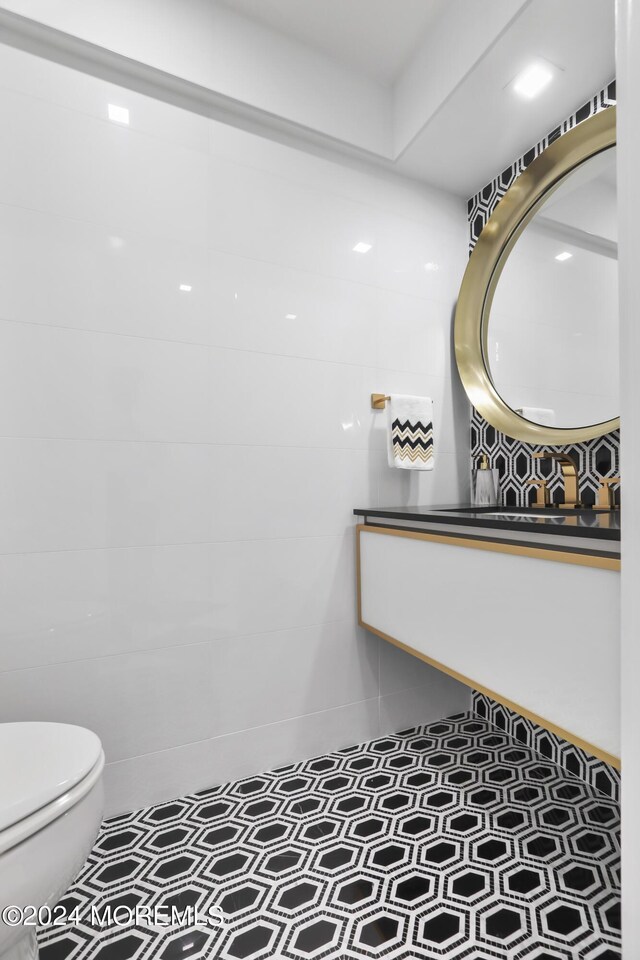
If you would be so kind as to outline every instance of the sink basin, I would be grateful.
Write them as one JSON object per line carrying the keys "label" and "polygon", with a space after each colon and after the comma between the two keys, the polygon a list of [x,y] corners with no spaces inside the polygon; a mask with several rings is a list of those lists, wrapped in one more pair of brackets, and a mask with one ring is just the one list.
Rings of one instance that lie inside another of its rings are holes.
{"label": "sink basin", "polygon": [[485,517],[499,517],[504,519],[515,518],[524,518],[526,519],[538,517],[565,517],[573,515],[569,511],[563,510],[554,510],[551,508],[547,510],[520,512],[516,510],[509,510],[483,511],[482,515]]}
{"label": "sink basin", "polygon": [[564,507],[444,507],[440,510],[433,511],[439,513],[447,513],[468,514],[493,520],[530,520],[534,522],[540,520],[547,520],[558,524],[572,527],[578,524],[584,527],[603,525],[610,526],[619,519],[620,510],[608,510],[602,507],[562,508]]}
{"label": "sink basin", "polygon": [[603,514],[617,513],[617,511],[612,511],[605,508],[562,508],[558,507],[540,508],[532,507],[528,508],[501,506],[465,506],[463,507],[449,507],[440,509],[436,512],[467,513],[479,515],[484,517],[525,519],[538,517],[547,518],[559,518],[580,517],[583,521],[594,518]]}

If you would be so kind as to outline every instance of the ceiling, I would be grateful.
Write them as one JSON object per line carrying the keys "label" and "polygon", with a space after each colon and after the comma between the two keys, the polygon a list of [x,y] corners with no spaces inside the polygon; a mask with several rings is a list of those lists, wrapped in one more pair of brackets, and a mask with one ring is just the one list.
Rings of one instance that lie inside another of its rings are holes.
{"label": "ceiling", "polygon": [[[615,77],[615,20],[614,3],[608,0],[531,0],[510,23],[428,120],[411,143],[396,159],[396,169],[467,197],[471,196],[546,135]],[[534,100],[523,100],[514,93],[511,82],[531,61],[543,60],[553,68],[553,81]]]}
{"label": "ceiling", "polygon": [[[55,0],[0,0],[0,28],[4,41],[112,80],[253,132],[335,160],[388,170],[469,198],[615,77],[615,0],[134,0]],[[513,91],[514,78],[535,60],[550,64],[554,79],[534,100],[523,100]]]}
{"label": "ceiling", "polygon": [[448,0],[220,0],[224,5],[315,49],[337,62],[363,73],[382,83],[390,83],[396,78],[414,51],[421,38],[444,9]]}
{"label": "ceiling", "polygon": [[[390,98],[394,146],[385,155],[395,170],[468,198],[615,77],[615,0],[331,0],[217,0],[226,8],[312,49],[355,74],[374,78]],[[549,63],[554,73],[552,84],[531,102],[516,97],[511,82],[533,59]],[[344,138],[349,147],[357,144],[358,109],[355,105]],[[411,114],[410,122],[402,123],[403,105]],[[335,97],[327,109],[337,108]]]}

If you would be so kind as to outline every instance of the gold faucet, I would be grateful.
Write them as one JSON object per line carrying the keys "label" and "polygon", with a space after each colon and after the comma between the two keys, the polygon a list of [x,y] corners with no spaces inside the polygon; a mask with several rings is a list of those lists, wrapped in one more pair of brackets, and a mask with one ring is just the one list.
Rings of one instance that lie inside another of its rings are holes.
{"label": "gold faucet", "polygon": [[556,505],[559,507],[566,508],[577,508],[581,506],[579,498],[578,471],[579,470],[577,460],[570,454],[545,451],[544,452],[534,453],[533,457],[537,459],[557,460],[560,464],[564,480],[565,503]]}
{"label": "gold faucet", "polygon": [[601,480],[601,484],[597,496],[596,506],[599,508],[612,509],[616,509],[615,494],[611,487],[620,483],[620,477],[609,477]]}
{"label": "gold faucet", "polygon": [[536,487],[536,491],[535,506],[538,508],[550,506],[550,496],[546,480],[535,478],[526,481],[526,485],[532,485]]}

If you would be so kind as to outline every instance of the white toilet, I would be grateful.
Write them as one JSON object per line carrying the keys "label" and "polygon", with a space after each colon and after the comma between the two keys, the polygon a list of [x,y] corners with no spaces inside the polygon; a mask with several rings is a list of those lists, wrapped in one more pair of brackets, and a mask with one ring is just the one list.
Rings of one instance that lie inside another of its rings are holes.
{"label": "white toilet", "polygon": [[34,926],[20,923],[14,927],[16,911],[2,918],[2,910],[10,905],[18,908],[52,906],[62,897],[87,857],[96,838],[103,813],[102,775],[104,756],[99,738],[89,730],[72,725],[37,722],[0,724],[0,960],[32,960],[38,955]]}

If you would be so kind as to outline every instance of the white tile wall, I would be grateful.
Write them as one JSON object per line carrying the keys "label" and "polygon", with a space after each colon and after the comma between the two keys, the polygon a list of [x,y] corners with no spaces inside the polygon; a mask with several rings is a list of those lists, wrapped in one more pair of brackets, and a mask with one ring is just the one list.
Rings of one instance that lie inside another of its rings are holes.
{"label": "white tile wall", "polygon": [[[362,173],[224,126],[0,46],[0,122],[9,146],[0,156],[0,720],[47,719],[84,724],[99,732],[107,753],[108,811],[114,813],[331,749],[466,707],[467,690],[357,628],[352,507],[384,503],[453,502],[467,497],[468,413],[451,367],[451,316],[466,257],[466,210],[458,199],[381,173]],[[386,466],[384,417],[368,407],[371,391],[429,394],[435,399],[436,470],[424,475],[391,470]],[[106,120],[108,102],[130,107],[131,126],[121,127]],[[351,251],[360,239],[374,244],[366,256]]]}

